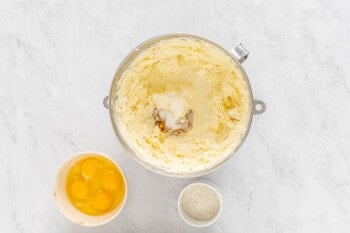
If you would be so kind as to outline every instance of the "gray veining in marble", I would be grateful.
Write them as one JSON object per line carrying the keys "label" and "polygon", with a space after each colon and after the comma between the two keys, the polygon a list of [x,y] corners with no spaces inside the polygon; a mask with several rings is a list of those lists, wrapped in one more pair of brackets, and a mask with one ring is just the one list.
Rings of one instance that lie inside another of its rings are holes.
{"label": "gray veining in marble", "polygon": [[[109,0],[93,1],[1,0],[0,5],[0,232],[44,233],[141,232],[160,233],[165,232],[278,233],[350,233],[350,0],[284,0],[160,1],[115,1]],[[223,193],[224,209],[217,223],[207,229],[195,229],[185,224],[178,215],[176,208],[177,197],[182,187],[193,180],[175,179],[158,176],[142,168],[127,155],[114,135],[107,111],[102,107],[102,100],[107,95],[113,75],[119,63],[133,47],[151,37],[170,32],[184,32],[198,34],[215,40],[229,50],[241,41],[251,53],[244,65],[251,81],[255,98],[266,101],[267,111],[262,115],[254,117],[249,137],[235,156],[221,168],[205,177],[218,185]],[[85,150],[98,150],[110,155],[122,166],[128,178],[130,194],[126,207],[120,216],[109,224],[96,228],[85,228],[74,224],[64,218],[55,206],[52,195],[53,178],[60,163],[71,154]]]}

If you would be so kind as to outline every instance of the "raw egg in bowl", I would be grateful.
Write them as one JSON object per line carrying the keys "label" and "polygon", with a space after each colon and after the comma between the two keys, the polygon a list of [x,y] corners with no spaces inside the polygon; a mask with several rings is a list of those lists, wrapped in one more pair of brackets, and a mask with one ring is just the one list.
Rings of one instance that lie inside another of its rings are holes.
{"label": "raw egg in bowl", "polygon": [[99,152],[88,151],[74,155],[69,158],[62,164],[57,173],[54,185],[54,197],[57,204],[62,213],[70,220],[80,225],[87,226],[96,226],[104,224],[115,218],[121,211],[125,204],[127,196],[127,183],[122,170],[116,163],[105,155]]}

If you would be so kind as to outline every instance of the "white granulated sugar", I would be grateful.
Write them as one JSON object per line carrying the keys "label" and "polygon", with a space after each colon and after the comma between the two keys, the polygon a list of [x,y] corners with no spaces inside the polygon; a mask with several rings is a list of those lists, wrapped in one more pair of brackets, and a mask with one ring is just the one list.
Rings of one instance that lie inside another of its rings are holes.
{"label": "white granulated sugar", "polygon": [[217,215],[219,211],[220,207],[220,201],[218,196],[216,192],[212,188],[207,185],[203,184],[196,184],[191,186],[184,192],[182,200],[182,207],[185,213],[190,217],[197,220],[207,220],[211,219]]}

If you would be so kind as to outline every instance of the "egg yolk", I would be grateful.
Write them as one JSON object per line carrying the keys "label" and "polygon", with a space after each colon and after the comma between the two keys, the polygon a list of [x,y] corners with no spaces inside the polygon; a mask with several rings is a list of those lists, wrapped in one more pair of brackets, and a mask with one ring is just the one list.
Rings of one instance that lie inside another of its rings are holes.
{"label": "egg yolk", "polygon": [[85,199],[88,195],[89,194],[89,190],[88,185],[84,182],[80,180],[77,180],[72,183],[70,191],[71,191],[72,196],[79,200]]}
{"label": "egg yolk", "polygon": [[112,197],[108,194],[102,191],[100,191],[95,194],[92,201],[92,205],[96,210],[103,211],[107,210],[111,205],[112,203]]}
{"label": "egg yolk", "polygon": [[83,178],[87,180],[94,177],[98,171],[97,169],[102,168],[100,162],[95,159],[88,159],[84,161],[81,166],[81,174],[83,177]]}
{"label": "egg yolk", "polygon": [[112,191],[117,189],[120,184],[121,180],[118,178],[121,178],[117,176],[116,177],[114,173],[110,172],[104,175],[102,179],[102,186],[104,190]]}
{"label": "egg yolk", "polygon": [[122,175],[120,171],[111,161],[104,157],[97,155],[90,155],[92,156],[79,161],[74,164],[68,173],[66,183],[66,190],[67,196],[73,206],[85,214],[96,216],[102,215],[110,212],[117,208],[124,199],[125,193],[125,183]]}

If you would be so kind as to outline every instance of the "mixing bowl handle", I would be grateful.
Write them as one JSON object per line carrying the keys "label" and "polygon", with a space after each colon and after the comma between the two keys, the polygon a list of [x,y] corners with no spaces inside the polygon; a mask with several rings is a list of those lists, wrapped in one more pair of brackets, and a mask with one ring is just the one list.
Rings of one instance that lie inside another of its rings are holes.
{"label": "mixing bowl handle", "polygon": [[110,100],[109,96],[106,96],[103,100],[103,106],[107,109],[111,108],[110,107]]}
{"label": "mixing bowl handle", "polygon": [[266,105],[263,101],[254,99],[253,102],[253,115],[256,115],[264,113],[266,109]]}
{"label": "mixing bowl handle", "polygon": [[237,60],[241,63],[242,63],[248,58],[249,52],[245,49],[241,43],[235,47],[230,51]]}

